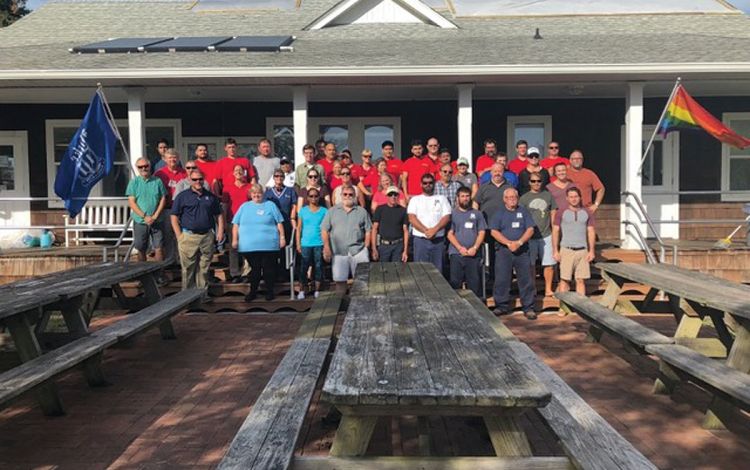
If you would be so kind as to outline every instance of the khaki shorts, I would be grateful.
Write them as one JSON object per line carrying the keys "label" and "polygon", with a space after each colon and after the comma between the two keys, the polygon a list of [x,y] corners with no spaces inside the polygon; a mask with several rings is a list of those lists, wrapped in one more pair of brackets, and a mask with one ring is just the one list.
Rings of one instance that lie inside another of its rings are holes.
{"label": "khaki shorts", "polygon": [[560,263],[560,278],[566,281],[572,281],[574,273],[575,275],[575,279],[588,279],[591,277],[590,270],[590,264],[586,259],[589,251],[585,249],[577,250],[573,250],[562,247],[560,253],[561,258]]}

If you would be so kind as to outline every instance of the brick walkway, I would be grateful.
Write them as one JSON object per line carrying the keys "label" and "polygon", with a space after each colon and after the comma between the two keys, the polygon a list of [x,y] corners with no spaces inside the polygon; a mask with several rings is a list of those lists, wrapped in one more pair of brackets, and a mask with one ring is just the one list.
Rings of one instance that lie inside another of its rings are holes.
{"label": "brick walkway", "polygon": [[[296,333],[302,315],[180,315],[174,320],[178,341],[161,341],[156,330],[139,336],[123,347],[106,351],[104,367],[112,386],[99,389],[88,388],[80,372],[73,371],[57,381],[69,413],[63,417],[45,419],[29,396],[0,411],[0,468],[210,468],[216,465]],[[651,395],[650,388],[657,368],[652,360],[627,354],[617,342],[605,338],[604,346],[583,342],[586,324],[576,317],[545,315],[533,323],[517,315],[504,319],[514,332],[526,341],[612,425],[662,469],[740,469],[750,458],[748,416],[737,420],[734,431],[707,432],[699,427],[709,396],[693,386],[681,386],[673,397]],[[472,445],[479,454],[489,454],[486,432],[480,422],[451,418],[436,431],[434,445],[451,454]],[[406,418],[379,426],[370,450],[377,453],[413,454],[416,450],[415,421]],[[300,447],[307,454],[326,454],[336,426],[321,422],[327,408],[315,402]],[[671,317],[648,316],[640,319],[650,326],[666,332],[675,325]],[[541,454],[558,453],[547,439],[532,436],[532,446]],[[391,436],[390,429],[401,432]]]}

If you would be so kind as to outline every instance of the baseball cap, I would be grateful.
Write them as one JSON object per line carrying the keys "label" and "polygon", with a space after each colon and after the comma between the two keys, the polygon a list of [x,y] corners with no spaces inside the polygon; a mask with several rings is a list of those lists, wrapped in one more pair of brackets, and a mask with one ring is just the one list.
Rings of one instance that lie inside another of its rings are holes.
{"label": "baseball cap", "polygon": [[532,147],[528,149],[527,154],[528,155],[537,154],[535,155],[540,155],[540,151],[539,150],[537,147]]}
{"label": "baseball cap", "polygon": [[458,167],[460,165],[464,165],[468,166],[469,164],[468,159],[464,158],[459,158],[456,163]]}
{"label": "baseball cap", "polygon": [[291,164],[291,160],[289,160],[289,159],[285,157],[281,159],[280,162],[281,165],[286,164]]}
{"label": "baseball cap", "polygon": [[390,186],[386,189],[385,194],[388,195],[389,195],[393,193],[398,194],[399,194],[400,191],[399,190],[396,186]]}

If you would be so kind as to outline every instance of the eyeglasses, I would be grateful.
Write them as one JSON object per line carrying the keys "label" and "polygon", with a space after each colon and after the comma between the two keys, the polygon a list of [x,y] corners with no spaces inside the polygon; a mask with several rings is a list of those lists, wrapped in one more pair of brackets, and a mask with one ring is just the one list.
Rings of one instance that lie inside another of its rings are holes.
{"label": "eyeglasses", "polygon": [[434,184],[434,182],[432,181],[423,181],[420,183],[424,186],[433,186]]}
{"label": "eyeglasses", "polygon": [[192,181],[197,182],[204,181],[204,178],[191,178]]}
{"label": "eyeglasses", "polygon": [[137,165],[137,168],[140,169],[145,169],[150,168],[150,165],[146,164],[147,165]]}
{"label": "eyeglasses", "polygon": [[559,146],[550,146],[547,148],[552,149],[559,149]]}
{"label": "eyeglasses", "polygon": [[536,159],[540,158],[540,156],[536,154],[531,154],[527,156],[529,157],[528,158]]}
{"label": "eyeglasses", "polygon": [[441,173],[446,174],[452,174],[452,171],[450,170],[441,170]]}
{"label": "eyeglasses", "polygon": [[320,196],[317,194],[308,194],[308,198],[311,199],[318,199]]}
{"label": "eyeglasses", "polygon": [[354,193],[342,193],[342,197],[354,197]]}
{"label": "eyeglasses", "polygon": [[348,172],[341,172],[341,174],[340,172],[341,176],[348,176],[352,173]]}
{"label": "eyeglasses", "polygon": [[316,175],[308,175],[308,178],[315,179],[319,178],[319,175],[315,174]]}
{"label": "eyeglasses", "polygon": [[541,183],[541,180],[537,179],[535,180],[529,180],[530,183]]}

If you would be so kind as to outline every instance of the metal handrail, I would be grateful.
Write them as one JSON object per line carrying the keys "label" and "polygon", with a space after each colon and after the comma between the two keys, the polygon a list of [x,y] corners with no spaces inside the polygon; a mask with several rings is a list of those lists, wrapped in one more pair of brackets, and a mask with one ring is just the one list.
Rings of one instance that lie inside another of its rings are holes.
{"label": "metal handrail", "polygon": [[[654,224],[647,211],[638,194],[628,191],[622,191],[621,195],[625,197],[625,204],[632,208],[637,208],[640,213],[638,217],[645,221],[655,237],[659,246],[660,252],[659,262],[664,264],[666,253],[666,244],[657,231]],[[637,234],[649,261],[653,264],[657,263],[643,234],[638,225],[630,221],[623,221],[623,223],[635,227]],[[636,207],[634,207],[627,201],[630,196],[636,203]],[[673,249],[673,263],[676,263],[676,250]]]}
{"label": "metal handrail", "polygon": [[[130,227],[133,222],[133,217],[130,215],[118,238],[116,242],[112,247],[104,246],[103,249],[103,262],[108,262],[108,249],[114,249],[114,261],[119,263],[119,249],[121,246],[126,234]],[[131,244],[126,254],[125,258],[125,262],[130,259],[130,254],[132,251],[134,245],[131,241]]]}
{"label": "metal handrail", "polygon": [[[639,242],[640,242],[644,252],[645,252],[649,264],[659,264],[653,253],[650,249],[648,244],[638,224],[628,220],[621,222],[625,225],[632,226],[635,230]],[[663,263],[663,259],[661,262]]]}

